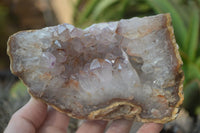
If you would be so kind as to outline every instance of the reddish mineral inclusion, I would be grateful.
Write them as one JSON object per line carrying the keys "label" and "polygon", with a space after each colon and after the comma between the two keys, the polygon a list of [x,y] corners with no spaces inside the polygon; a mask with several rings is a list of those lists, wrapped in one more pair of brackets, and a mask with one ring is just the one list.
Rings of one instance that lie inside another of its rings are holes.
{"label": "reddish mineral inclusion", "polygon": [[179,110],[179,107],[183,100],[182,88],[183,80],[183,73],[181,69],[182,63],[174,36],[173,29],[171,25],[171,18],[169,14],[161,14],[159,15],[141,18],[133,18],[116,22],[103,23],[95,24],[83,30],[68,24],[62,24],[57,26],[42,28],[44,29],[18,32],[10,37],[8,41],[8,55],[10,56],[12,72],[20,78],[27,86],[29,91],[32,96],[45,102],[62,112],[66,112],[69,116],[81,119],[104,120],[110,120],[123,118],[128,119],[136,119],[142,122],[149,122],[164,123],[169,121],[175,119]]}

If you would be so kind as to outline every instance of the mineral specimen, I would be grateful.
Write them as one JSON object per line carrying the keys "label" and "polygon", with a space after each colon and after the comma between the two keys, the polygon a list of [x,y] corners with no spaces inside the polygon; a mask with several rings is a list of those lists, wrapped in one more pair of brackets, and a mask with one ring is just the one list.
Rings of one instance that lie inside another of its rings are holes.
{"label": "mineral specimen", "polygon": [[183,100],[182,88],[183,78],[183,74],[181,68],[182,63],[175,40],[172,26],[171,25],[171,18],[169,14],[161,14],[159,15],[141,18],[135,18],[113,22],[95,24],[83,30],[68,24],[63,24],[56,26],[44,28],[40,30],[34,30],[18,32],[10,37],[8,43],[8,52],[11,62],[11,70],[16,75],[26,84],[31,95],[51,105],[59,111],[67,113],[69,116],[81,119],[104,120],[110,120],[123,118],[128,119],[136,119],[142,122],[149,122],[164,123],[174,119],[177,115],[179,107]]}

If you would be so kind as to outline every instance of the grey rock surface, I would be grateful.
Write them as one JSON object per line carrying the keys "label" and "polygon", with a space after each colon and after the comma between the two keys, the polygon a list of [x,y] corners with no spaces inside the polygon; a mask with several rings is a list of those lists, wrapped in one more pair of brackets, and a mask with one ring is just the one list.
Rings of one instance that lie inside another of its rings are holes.
{"label": "grey rock surface", "polygon": [[8,43],[8,51],[11,61],[11,68],[12,72],[22,79],[24,83],[28,86],[31,95],[44,101],[59,110],[68,113],[70,116],[82,119],[100,119],[107,120],[123,118],[128,119],[133,119],[136,117],[138,121],[147,122],[154,122],[163,123],[171,120],[175,118],[179,107],[183,100],[182,89],[183,76],[181,68],[182,63],[178,51],[178,45],[176,44],[171,23],[171,19],[168,13],[159,15],[141,18],[134,18],[126,20],[121,20],[117,22],[112,22],[95,24],[83,30],[68,24],[62,24],[57,26],[42,28],[44,29],[18,32],[10,37]]}

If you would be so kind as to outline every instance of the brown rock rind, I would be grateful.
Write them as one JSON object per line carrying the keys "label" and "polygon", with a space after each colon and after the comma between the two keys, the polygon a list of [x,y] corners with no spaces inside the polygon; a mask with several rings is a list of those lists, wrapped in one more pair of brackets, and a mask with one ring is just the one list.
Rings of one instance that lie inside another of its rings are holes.
{"label": "brown rock rind", "polygon": [[[175,70],[174,68],[175,80],[175,87],[177,94],[179,100],[177,102],[174,106],[171,116],[169,116],[161,118],[157,118],[151,119],[142,118],[140,114],[142,110],[142,107],[137,102],[132,99],[114,99],[105,103],[101,103],[101,105],[96,105],[97,109],[90,112],[87,116],[82,116],[84,115],[74,113],[72,110],[64,109],[59,108],[59,104],[54,101],[45,100],[46,95],[45,97],[43,94],[38,94],[31,90],[32,89],[28,89],[29,93],[34,97],[52,106],[57,110],[65,113],[72,117],[80,119],[99,120],[111,120],[124,118],[127,119],[135,119],[135,117],[138,121],[145,122],[165,123],[170,121],[176,118],[177,114],[179,111],[180,106],[182,103],[184,98],[183,95],[183,82],[184,78],[183,73],[181,68],[182,64],[183,64],[179,54],[177,45],[175,39],[173,29],[171,25],[171,19],[170,14],[165,14],[164,16],[166,20],[166,25],[163,26],[167,28],[168,37],[171,43],[171,46],[174,52],[174,55],[177,60],[177,66]],[[15,64],[13,64],[13,56],[12,54],[13,48],[10,43],[15,43],[15,37],[14,35],[9,38],[8,43],[8,47],[7,52],[10,58],[11,63],[10,68],[13,74],[17,75],[27,86],[29,88],[29,86],[23,78],[21,74],[24,71],[23,68],[21,72],[17,71],[13,68]]]}

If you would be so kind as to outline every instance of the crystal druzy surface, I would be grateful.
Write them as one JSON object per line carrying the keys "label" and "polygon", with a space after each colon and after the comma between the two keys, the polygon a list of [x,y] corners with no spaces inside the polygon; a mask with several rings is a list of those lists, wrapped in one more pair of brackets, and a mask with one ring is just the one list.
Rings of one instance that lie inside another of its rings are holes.
{"label": "crystal druzy surface", "polygon": [[159,15],[141,18],[133,18],[116,22],[103,23],[95,24],[83,30],[68,24],[62,24],[57,26],[42,28],[44,29],[18,32],[10,37],[8,43],[8,52],[11,62],[11,70],[16,75],[26,84],[31,95],[36,98],[40,99],[51,105],[58,110],[66,113],[70,116],[82,119],[92,119],[96,120],[100,119],[107,120],[124,118],[127,119],[132,119],[136,118],[138,121],[164,123],[175,118],[178,112],[178,109],[183,100],[182,88],[183,76],[181,68],[182,63],[178,51],[178,47],[175,41],[173,30],[171,23],[171,18],[169,14],[161,14]]}

